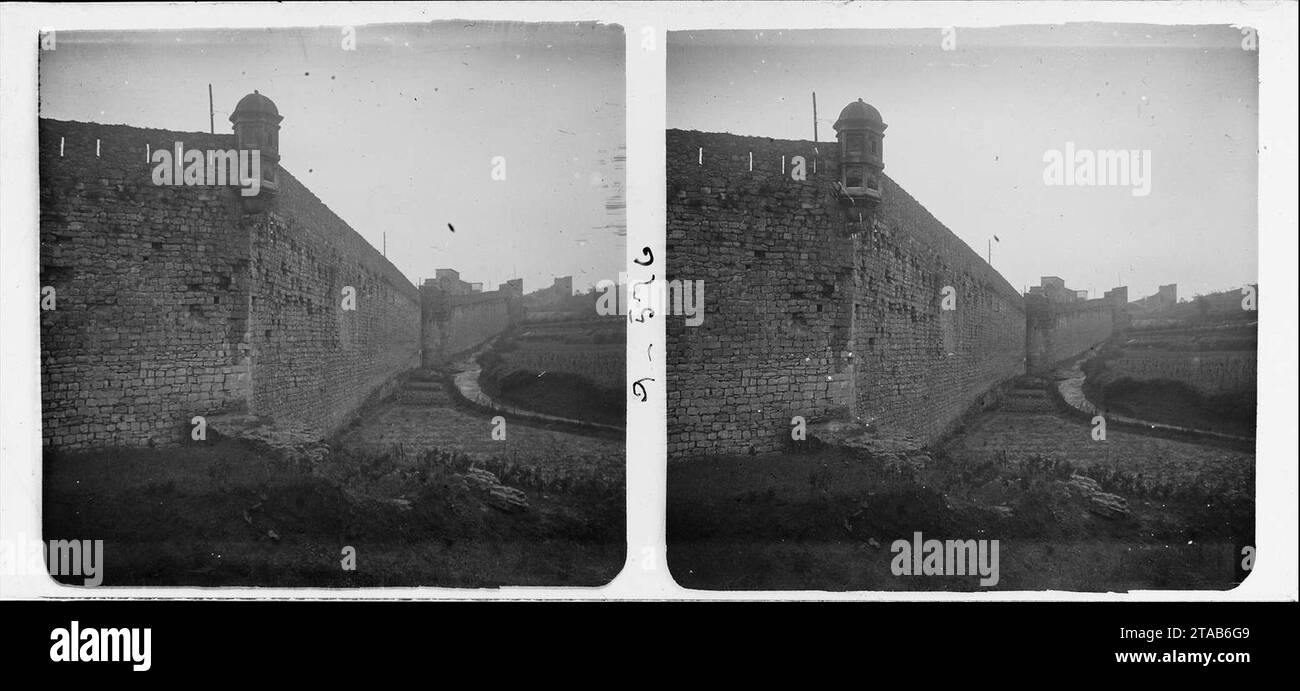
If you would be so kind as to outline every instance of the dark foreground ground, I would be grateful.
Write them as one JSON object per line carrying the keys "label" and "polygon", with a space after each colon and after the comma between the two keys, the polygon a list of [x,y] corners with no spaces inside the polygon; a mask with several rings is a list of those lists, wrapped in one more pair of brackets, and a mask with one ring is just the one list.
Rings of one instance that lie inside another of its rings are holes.
{"label": "dark foreground ground", "polygon": [[[326,460],[308,463],[278,459],[230,439],[169,449],[113,450],[46,456],[44,466],[44,539],[104,539],[105,585],[339,587],[372,586],[600,586],[615,578],[626,560],[623,440],[580,435],[521,424],[510,424],[507,440],[492,440],[490,416],[454,405],[440,381],[411,381],[406,391],[376,409],[334,443]],[[355,548],[356,570],[342,569],[343,549]],[[502,499],[522,495],[526,509]]]}
{"label": "dark foreground ground", "polygon": [[[981,590],[975,576],[895,576],[891,571],[891,543],[920,531],[926,539],[999,539],[999,590],[1126,591],[1136,589],[1230,589],[1240,581],[1241,548],[1254,542],[1254,455],[1251,449],[1214,446],[1112,430],[1105,443],[1091,440],[1087,426],[1049,412],[996,412],[981,414],[919,469],[907,464],[858,457],[833,448],[745,457],[707,457],[670,464],[668,476],[668,561],[674,577],[683,587],[714,590]],[[1069,484],[1075,474],[1085,475],[1127,501],[1128,515],[1103,515]]]}
{"label": "dark foreground ground", "polygon": [[[179,452],[157,450],[101,453],[48,459],[45,468],[45,539],[104,539],[105,585],[274,586],[399,586],[602,585],[616,576],[624,561],[624,499],[620,488],[587,487],[547,491],[521,477],[505,480],[526,493],[530,508],[515,513],[500,509],[465,481],[468,458],[432,454],[416,459],[396,459],[390,456],[356,457],[337,461],[332,471],[354,477],[350,483],[306,473],[225,442]],[[356,548],[356,571],[343,571],[340,556],[345,545]],[[370,491],[345,490],[366,484]]]}

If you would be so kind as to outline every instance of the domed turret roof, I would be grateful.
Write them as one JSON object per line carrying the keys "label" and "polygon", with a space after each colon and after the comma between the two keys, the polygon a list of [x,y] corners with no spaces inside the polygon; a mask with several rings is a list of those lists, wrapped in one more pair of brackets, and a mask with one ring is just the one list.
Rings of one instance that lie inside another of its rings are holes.
{"label": "domed turret roof", "polygon": [[247,117],[252,116],[263,116],[278,122],[282,119],[275,104],[268,98],[256,91],[243,97],[237,104],[230,117],[231,122],[236,120],[237,116]]}
{"label": "domed turret roof", "polygon": [[884,125],[882,118],[878,110],[869,104],[865,103],[861,98],[845,107],[841,112],[838,119],[833,126],[836,131],[849,127],[855,127],[870,126],[883,129]]}

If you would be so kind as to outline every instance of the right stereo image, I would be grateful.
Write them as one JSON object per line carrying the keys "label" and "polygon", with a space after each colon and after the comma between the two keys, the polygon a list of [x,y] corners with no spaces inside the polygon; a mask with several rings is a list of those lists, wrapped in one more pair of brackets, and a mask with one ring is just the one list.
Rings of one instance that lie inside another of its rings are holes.
{"label": "right stereo image", "polygon": [[696,307],[691,317],[667,319],[668,420],[667,555],[673,578],[685,588],[702,590],[925,591],[1032,591],[1231,590],[1250,574],[1255,552],[1258,271],[1258,54],[1253,32],[1238,27],[1069,24],[968,29],[669,32],[666,173],[668,285]]}

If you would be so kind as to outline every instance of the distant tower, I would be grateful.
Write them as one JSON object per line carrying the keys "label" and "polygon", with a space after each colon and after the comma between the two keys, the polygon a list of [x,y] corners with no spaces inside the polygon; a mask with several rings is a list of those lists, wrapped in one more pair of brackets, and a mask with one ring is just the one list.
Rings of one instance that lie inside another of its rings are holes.
{"label": "distant tower", "polygon": [[840,144],[841,163],[840,168],[841,182],[850,198],[879,201],[881,194],[881,180],[883,169],[883,135],[887,126],[875,108],[860,99],[844,108],[833,126]]}
{"label": "distant tower", "polygon": [[236,147],[241,150],[260,150],[261,190],[273,194],[278,191],[277,172],[279,159],[278,142],[279,124],[283,118],[272,101],[255,90],[252,94],[248,94],[239,101],[229,119],[232,123],[236,140]]}

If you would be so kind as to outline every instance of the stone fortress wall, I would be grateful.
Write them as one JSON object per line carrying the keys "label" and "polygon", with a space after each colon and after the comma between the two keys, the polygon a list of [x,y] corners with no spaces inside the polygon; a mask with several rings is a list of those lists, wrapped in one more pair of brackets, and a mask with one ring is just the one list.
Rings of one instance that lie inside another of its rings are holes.
{"label": "stone fortress wall", "polygon": [[[283,169],[278,172],[278,192],[267,205],[250,207],[235,186],[154,185],[148,152],[164,148],[227,150],[235,148],[235,136],[187,133],[41,119],[40,124],[40,284],[55,289],[56,309],[41,311],[43,444],[61,447],[171,445],[189,438],[192,416],[244,411],[322,435],[342,425],[364,400],[399,373],[418,364],[420,321],[419,292],[394,266]],[[356,290],[356,310],[341,309],[345,285]]]}
{"label": "stone fortress wall", "polygon": [[[195,416],[250,415],[310,437],[324,438],[349,423],[366,403],[391,391],[404,373],[421,366],[436,367],[526,320],[522,280],[513,278],[489,293],[447,268],[418,289],[395,266],[279,164],[280,115],[273,101],[255,92],[241,99],[231,116],[234,134],[207,134],[41,119],[39,125],[42,420],[44,446],[65,449],[113,446],[169,446],[189,441]],[[258,151],[262,171],[258,195],[242,196],[239,173],[214,181],[213,153]],[[157,179],[160,151],[175,152],[177,176]],[[194,180],[181,173],[194,150],[202,161]],[[572,278],[559,277],[552,292],[571,294]]]}
{"label": "stone fortress wall", "polygon": [[249,328],[249,304],[253,289],[248,236],[241,232],[238,193],[228,188],[153,185],[146,149],[172,148],[177,140],[195,148],[231,148],[234,136],[174,132],[41,119],[39,125],[40,225],[40,282],[44,290],[54,290],[54,308],[40,310],[40,336],[43,444],[68,448],[96,445],[140,445],[176,443],[188,433],[192,415],[247,409],[251,405],[254,343]]}
{"label": "stone fortress wall", "polygon": [[[175,445],[189,440],[194,417],[245,413],[310,436],[325,437],[348,423],[365,403],[391,389],[402,374],[421,365],[436,366],[523,321],[522,281],[514,278],[488,294],[460,281],[456,271],[440,268],[441,283],[420,291],[383,256],[279,164],[280,115],[273,102],[256,92],[241,99],[231,117],[235,133],[219,135],[40,119],[39,125],[42,418],[44,446],[62,448]],[[260,193],[244,197],[239,172],[216,181],[206,161],[225,151],[260,154]],[[163,180],[158,155],[176,153],[176,176]],[[198,168],[189,168],[191,154],[202,159]]]}
{"label": "stone fortress wall", "polygon": [[[705,287],[705,317],[699,326],[686,326],[682,318],[667,318],[669,457],[710,453],[726,454],[777,449],[795,414],[813,419],[847,412],[852,398],[849,293],[853,276],[852,247],[827,190],[830,172],[813,173],[809,155],[807,182],[797,183],[781,172],[781,158],[811,154],[811,145],[697,132],[667,132],[667,252],[665,280],[702,280]],[[756,149],[753,172],[748,170],[749,151]]]}
{"label": "stone fortress wall", "polygon": [[844,108],[834,126],[836,140],[822,143],[677,130],[667,131],[667,281],[702,281],[706,298],[704,320],[698,327],[667,318],[669,457],[773,452],[789,442],[796,417],[809,422],[852,422],[929,444],[947,435],[971,412],[996,403],[1005,384],[1028,373],[1039,374],[1098,345],[1126,326],[1127,288],[1111,290],[1104,299],[1091,301],[1056,277],[1043,277],[1043,284],[1023,296],[988,263],[884,173],[885,125],[878,111],[860,99]]}
{"label": "stone fortress wall", "polygon": [[[850,417],[879,421],[930,440],[941,434],[973,405],[986,403],[997,384],[1023,373],[1025,333],[1024,301],[1015,289],[897,185],[885,177],[880,205],[859,215],[838,196],[838,145],[676,130],[667,132],[668,280],[704,280],[707,307],[703,323],[692,328],[679,319],[667,319],[669,457],[772,451],[788,440],[793,415],[811,420]],[[806,180],[790,177],[795,155],[804,157]],[[943,288],[951,286],[957,309],[941,309]]]}

